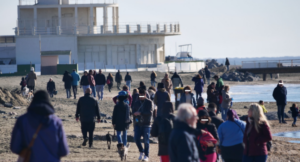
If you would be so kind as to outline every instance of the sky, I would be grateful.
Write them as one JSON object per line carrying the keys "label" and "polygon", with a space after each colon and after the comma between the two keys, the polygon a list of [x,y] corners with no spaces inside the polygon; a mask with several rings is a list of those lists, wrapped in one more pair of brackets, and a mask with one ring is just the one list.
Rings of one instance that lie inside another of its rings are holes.
{"label": "sky", "polygon": [[[193,56],[199,58],[213,58],[236,57],[269,57],[292,56],[300,56],[300,12],[299,8],[300,4],[300,0],[218,0],[118,0],[119,6],[119,19],[120,23],[131,22],[180,22],[181,36],[170,36],[165,39],[166,56],[171,55],[175,55],[180,50],[175,45],[186,44],[193,44]],[[18,0],[0,0],[0,18],[1,22],[0,27],[0,35],[10,35],[14,34],[13,28],[16,26]]]}

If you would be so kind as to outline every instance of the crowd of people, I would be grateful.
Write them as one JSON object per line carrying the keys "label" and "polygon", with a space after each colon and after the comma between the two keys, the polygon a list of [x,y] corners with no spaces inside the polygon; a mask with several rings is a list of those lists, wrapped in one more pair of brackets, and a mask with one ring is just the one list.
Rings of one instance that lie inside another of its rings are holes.
{"label": "crowd of people", "polygon": [[[149,142],[150,136],[158,138],[158,154],[162,162],[214,162],[218,161],[233,162],[266,162],[272,139],[269,123],[265,115],[267,111],[262,101],[250,105],[246,121],[240,120],[235,110],[231,109],[233,99],[229,94],[230,86],[225,84],[219,76],[214,76],[216,83],[208,81],[207,94],[207,108],[202,95],[204,86],[203,77],[199,73],[191,79],[195,84],[194,88],[195,94],[190,86],[184,86],[181,77],[176,73],[170,78],[168,73],[156,86],[156,72],[152,72],[150,77],[151,85],[148,90],[144,82],[140,82],[139,87],[134,89],[132,94],[130,93],[132,78],[128,72],[125,77],[126,84],[121,88],[122,76],[119,70],[115,78],[119,92],[117,96],[113,97],[114,106],[112,116],[112,124],[117,133],[118,144],[127,145],[127,134],[131,124],[134,128],[134,141],[140,153],[138,160],[149,161],[150,146]],[[55,84],[51,78],[47,85],[47,91],[37,91],[28,109],[27,113],[18,119],[13,130],[11,142],[11,150],[15,153],[20,155],[24,148],[29,147],[34,152],[44,152],[41,154],[32,154],[31,161],[39,161],[45,158],[57,161],[69,153],[67,142],[61,121],[54,114],[54,109],[49,99],[55,90]],[[89,74],[86,70],[81,78],[75,70],[70,74],[66,71],[63,76],[67,97],[71,97],[71,87],[75,100],[78,84],[83,90],[85,95],[78,100],[75,116],[76,122],[80,121],[83,138],[82,146],[86,146],[88,141],[89,148],[93,147],[93,133],[95,129],[95,120],[100,123],[100,109],[97,100],[102,100],[105,84],[111,90],[114,79],[110,72],[106,78],[100,69],[98,74],[90,69]],[[279,123],[285,123],[283,116],[287,91],[280,80],[273,94],[278,106]],[[179,86],[183,88],[177,113],[175,114],[171,98],[172,90]],[[291,108],[294,119],[293,126],[296,126],[298,111],[297,105],[295,103]],[[217,116],[221,112],[221,119]]]}

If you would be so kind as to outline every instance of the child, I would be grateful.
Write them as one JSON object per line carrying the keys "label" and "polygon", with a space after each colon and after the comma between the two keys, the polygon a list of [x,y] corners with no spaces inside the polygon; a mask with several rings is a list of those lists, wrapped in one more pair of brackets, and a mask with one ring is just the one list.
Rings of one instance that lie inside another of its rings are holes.
{"label": "child", "polygon": [[264,105],[264,101],[260,100],[259,103],[259,104],[262,108],[264,113],[267,113],[268,112]]}
{"label": "child", "polygon": [[291,106],[293,107],[290,107],[290,109],[292,113],[292,117],[294,118],[294,123],[293,121],[292,127],[297,127],[296,123],[299,111],[297,106],[295,103]]}
{"label": "child", "polygon": [[24,88],[25,86],[26,88],[26,82],[24,77],[22,77],[22,79],[20,83],[21,87],[21,92]]}

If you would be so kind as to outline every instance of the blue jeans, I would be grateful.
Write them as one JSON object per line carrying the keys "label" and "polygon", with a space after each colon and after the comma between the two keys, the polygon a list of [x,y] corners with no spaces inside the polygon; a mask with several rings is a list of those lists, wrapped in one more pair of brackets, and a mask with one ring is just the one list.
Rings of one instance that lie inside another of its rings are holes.
{"label": "blue jeans", "polygon": [[154,86],[156,89],[156,82],[155,81],[151,81],[151,86]]}
{"label": "blue jeans", "polygon": [[221,115],[223,120],[226,121],[227,119],[227,113],[229,109],[227,108],[221,108]]}
{"label": "blue jeans", "polygon": [[283,122],[284,120],[284,113],[285,105],[277,105],[278,107],[278,113],[277,111],[278,115],[279,122]]}
{"label": "blue jeans", "polygon": [[98,99],[101,99],[102,101],[103,97],[103,92],[105,85],[96,85],[96,88]]}
{"label": "blue jeans", "polygon": [[126,85],[128,86],[130,92],[131,88],[131,81],[126,81]]}
{"label": "blue jeans", "polygon": [[254,156],[248,156],[244,155],[243,158],[243,162],[266,162],[268,157],[268,155]]}
{"label": "blue jeans", "polygon": [[297,119],[297,117],[293,117],[294,121],[293,123],[295,126]]}
{"label": "blue jeans", "polygon": [[227,71],[229,71],[229,65],[225,65],[227,66]]}
{"label": "blue jeans", "polygon": [[[134,139],[138,148],[140,153],[144,153],[145,155],[145,156],[149,157],[149,143],[150,133],[151,127],[144,127],[137,125],[135,125],[134,130]],[[144,150],[141,143],[141,136],[143,136],[144,144]]]}
{"label": "blue jeans", "polygon": [[66,89],[67,98],[70,98],[71,93],[70,89]]}
{"label": "blue jeans", "polygon": [[89,85],[84,85],[82,86],[84,95],[85,95],[85,92],[87,88],[91,88],[90,87]]}
{"label": "blue jeans", "polygon": [[91,90],[92,88],[92,93],[94,97],[96,97],[96,93],[95,86],[90,86]]}
{"label": "blue jeans", "polygon": [[[120,143],[124,144],[125,147],[127,144],[127,131],[117,131],[117,137],[119,145]],[[121,132],[123,132],[123,135],[121,135]]]}

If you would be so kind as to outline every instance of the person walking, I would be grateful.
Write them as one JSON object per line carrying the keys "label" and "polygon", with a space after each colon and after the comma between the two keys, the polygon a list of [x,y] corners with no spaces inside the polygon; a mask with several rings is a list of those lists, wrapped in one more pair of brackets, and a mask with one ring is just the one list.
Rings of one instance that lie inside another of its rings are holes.
{"label": "person walking", "polygon": [[47,91],[51,98],[53,98],[53,95],[56,88],[55,86],[55,82],[51,79],[53,78],[50,78],[48,83],[47,84]]}
{"label": "person walking", "polygon": [[290,106],[291,113],[292,111],[292,116],[294,120],[292,126],[293,127],[297,127],[296,122],[299,115],[299,110],[296,104],[294,102],[291,108]]}
{"label": "person walking", "polygon": [[163,108],[162,112],[162,116],[155,118],[155,119],[152,125],[151,134],[152,137],[158,137],[158,145],[159,143],[158,150],[158,156],[160,156],[161,162],[167,162],[171,161],[169,159],[168,149],[169,139],[171,132],[173,129],[173,124],[175,119],[173,106],[172,102],[165,102]]}
{"label": "person walking", "polygon": [[139,97],[139,91],[136,87],[135,89],[133,89],[132,97],[132,101],[131,108],[133,111],[133,106],[134,106],[136,101],[138,101]]}
{"label": "person walking", "polygon": [[[200,110],[198,113],[198,117],[199,119],[197,125],[197,129],[199,130],[203,130],[208,132],[212,135],[215,140],[219,140],[216,127],[214,124],[211,124],[211,119],[207,111],[205,110]],[[201,146],[198,150],[200,157],[200,161],[203,162],[216,162],[217,158],[216,149],[216,145],[212,143],[208,143],[206,144],[200,143],[200,147]],[[201,136],[198,136],[198,140],[201,140]],[[205,151],[205,149],[202,149],[206,147],[207,147]]]}
{"label": "person walking", "polygon": [[171,89],[173,88],[173,84],[171,78],[170,80],[169,75],[170,74],[166,73],[164,79],[162,79],[161,83],[165,84],[164,85],[164,87],[169,94],[171,95]]}
{"label": "person walking", "polygon": [[80,84],[80,89],[82,86],[83,92],[85,95],[86,89],[90,88],[88,77],[88,75],[87,71],[84,71],[84,75],[81,77]]}
{"label": "person walking", "polygon": [[[132,123],[131,119],[130,118],[130,108],[128,104],[124,102],[127,98],[128,97],[128,93],[125,91],[121,91],[120,93],[119,91],[118,100],[119,102],[114,106],[112,122],[115,131],[116,129],[117,133],[118,144],[122,144],[125,146],[127,146],[127,131],[129,128],[130,123]],[[122,137],[121,135],[122,132]]]}
{"label": "person walking", "polygon": [[251,104],[249,109],[248,112],[248,118],[246,127],[243,140],[245,147],[243,159],[243,162],[266,162],[268,157],[267,142],[271,141],[272,139],[271,131],[270,130],[270,126],[267,119],[263,112],[262,108],[256,103],[255,104]]}
{"label": "person walking", "polygon": [[211,123],[215,124],[216,128],[218,129],[220,125],[224,122],[224,120],[220,118],[216,115],[217,109],[217,105],[214,103],[209,103],[207,110],[208,110],[209,115],[211,119]]}
{"label": "person walking", "polygon": [[88,80],[90,87],[92,91],[93,97],[96,98],[96,93],[95,84],[96,86],[93,72],[93,70],[89,70]]}
{"label": "person walking", "polygon": [[176,118],[175,116],[174,127],[169,138],[168,150],[169,158],[171,162],[199,162],[199,155],[197,146],[196,131],[198,117],[196,111],[196,110],[191,104],[185,103],[180,105],[178,110]]}
{"label": "person walking", "polygon": [[31,90],[34,91],[37,78],[36,73],[34,71],[34,67],[31,67],[31,70],[27,77],[26,83],[27,81],[27,87],[29,88],[30,92]]}
{"label": "person walking", "polygon": [[74,98],[75,99],[76,99],[77,91],[77,86],[79,85],[80,77],[78,73],[77,73],[75,69],[73,69],[73,73],[72,71],[71,75],[73,79],[72,83],[72,87]]}
{"label": "person walking", "polygon": [[111,73],[109,73],[107,77],[107,83],[109,91],[110,93],[113,85],[113,83],[114,79]]}
{"label": "person walking", "polygon": [[195,86],[194,89],[196,92],[196,99],[197,99],[202,96],[203,89],[204,83],[202,78],[200,74],[199,74],[192,78],[192,81],[195,82]]}
{"label": "person walking", "polygon": [[147,90],[147,88],[144,82],[142,81],[140,81],[140,85],[138,89],[140,92],[140,90],[144,90],[146,94],[146,98],[150,99],[150,96]]}
{"label": "person walking", "polygon": [[[143,89],[139,91],[139,101],[135,102],[134,109],[133,107],[134,123],[134,137],[135,141],[140,153],[138,160],[148,161],[149,159],[149,142],[151,126],[151,121],[153,113],[153,107],[154,109],[153,103],[151,100],[147,99],[145,95],[146,95],[145,90],[144,91]],[[140,137],[143,136],[144,142],[144,149],[142,146]]]}
{"label": "person walking", "polygon": [[118,70],[117,74],[116,72],[116,77],[115,81],[117,82],[117,86],[118,90],[122,90],[120,88],[122,80],[123,80],[122,76],[120,72],[120,70]]}
{"label": "person walking", "polygon": [[125,81],[127,86],[128,86],[130,92],[131,88],[131,84],[132,80],[131,75],[130,76],[128,71],[125,77]]}
{"label": "person walking", "polygon": [[[122,87],[122,91],[120,92],[125,91],[127,94],[127,99],[123,101],[127,101],[127,103],[129,106],[130,108],[132,104],[132,97],[129,90],[128,91],[128,87],[129,86],[125,85]],[[117,104],[118,96],[116,96],[113,98],[113,102],[116,104]]]}
{"label": "person walking", "polygon": [[225,64],[227,68],[227,71],[229,71],[230,67],[229,69],[230,63],[228,58],[226,58],[226,60]]}
{"label": "person walking", "polygon": [[232,99],[229,94],[230,87],[229,85],[225,85],[224,90],[222,92],[222,97],[221,112],[222,119],[225,121],[227,120],[227,112],[231,106]]}
{"label": "person walking", "polygon": [[155,96],[156,92],[156,88],[152,86],[151,85],[148,89],[148,92],[151,100],[154,101]]}
{"label": "person walking", "polygon": [[278,83],[277,87],[274,89],[273,93],[273,97],[276,101],[276,102],[278,109],[278,113],[277,111],[278,115],[279,123],[287,124],[286,123],[286,121],[284,119],[284,113],[285,107],[287,103],[287,90],[285,86],[284,87],[283,82],[281,79]]}
{"label": "person walking", "polygon": [[244,149],[243,139],[246,125],[246,123],[240,120],[235,118],[232,110],[227,111],[227,116],[228,120],[221,124],[218,129],[219,140],[218,153],[222,155],[222,160],[223,158],[225,162],[242,162]]}
{"label": "person walking", "polygon": [[210,82],[211,74],[209,70],[207,64],[204,70],[205,74],[205,75],[207,82],[208,85],[210,85]]}
{"label": "person walking", "polygon": [[[217,106],[219,103],[218,104],[219,96],[218,92],[215,87],[216,87],[215,83],[213,81],[207,88],[207,102],[210,103],[215,103]],[[217,113],[221,110],[217,109],[217,110],[216,114]],[[220,108],[218,107],[216,108]]]}
{"label": "person walking", "polygon": [[183,87],[183,83],[181,78],[177,73],[176,71],[171,78],[173,85],[173,90],[177,87]]}
{"label": "person walking", "polygon": [[156,79],[157,75],[153,70],[150,76],[151,82],[151,86],[157,87],[156,86]]}
{"label": "person walking", "polygon": [[217,104],[218,108],[217,108],[218,110],[217,115],[221,109],[222,99],[222,91],[224,87],[224,84],[222,78],[219,78],[218,74],[217,76],[216,74],[213,78],[217,81],[216,83],[215,90],[216,88],[218,95],[219,93],[218,100],[219,103]]}
{"label": "person walking", "polygon": [[[91,96],[92,92],[91,88],[87,88],[86,91],[85,95],[78,100],[76,112],[75,117],[76,115],[76,119],[77,123],[80,119],[81,125],[81,129],[83,136],[84,142],[83,140],[82,146],[86,146],[86,144],[89,140],[89,147],[91,148],[93,143],[93,134],[95,127],[95,122],[94,118],[97,117],[97,122],[100,123],[100,109],[99,109],[97,101],[92,97]],[[87,133],[89,133],[89,139],[87,137]]]}
{"label": "person walking", "polygon": [[201,69],[200,69],[198,73],[201,77],[203,80],[204,85],[206,82],[205,76],[206,77],[205,73],[205,69],[203,68]]}
{"label": "person walking", "polygon": [[183,92],[180,99],[180,104],[184,103],[188,103],[193,105],[195,109],[196,107],[197,109],[197,104],[196,99],[194,93],[192,93],[192,90],[190,86],[186,86],[185,88],[184,86]]}
{"label": "person walking", "polygon": [[22,92],[25,86],[26,87],[27,84],[24,77],[23,76],[20,83],[21,89]]}
{"label": "person walking", "polygon": [[170,101],[171,101],[170,95],[166,90],[163,83],[158,83],[157,89],[158,89],[156,93],[155,94],[154,99],[154,103],[157,107],[157,116],[161,116],[162,114],[163,106],[165,102]]}
{"label": "person walking", "polygon": [[103,93],[106,82],[106,78],[104,74],[102,74],[102,70],[100,69],[99,68],[99,73],[95,76],[96,88],[98,100],[101,100],[102,102],[103,98]]}
{"label": "person walking", "polygon": [[64,86],[66,90],[67,99],[68,98],[70,98],[71,92],[71,88],[73,79],[71,75],[70,75],[68,71],[65,71],[62,81],[64,82]]}
{"label": "person walking", "polygon": [[69,154],[69,150],[65,133],[63,127],[62,121],[54,114],[55,112],[54,108],[50,102],[50,98],[46,91],[37,91],[34,95],[33,99],[28,108],[26,113],[18,118],[13,129],[11,139],[10,145],[10,149],[14,154],[20,155],[25,148],[30,148],[31,152],[29,161],[34,162],[45,161],[60,162],[61,158]]}

